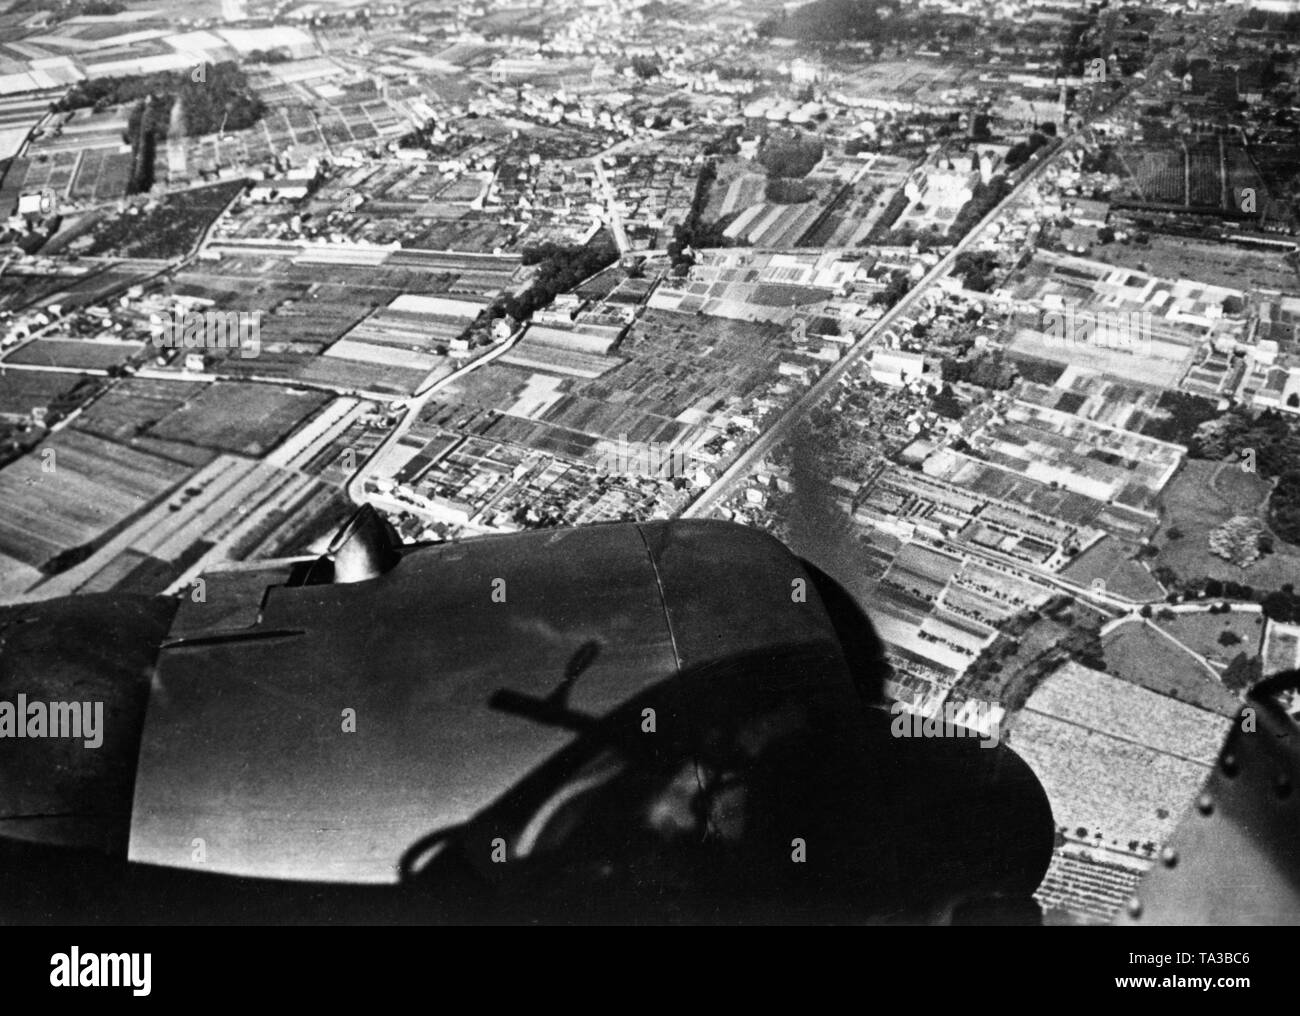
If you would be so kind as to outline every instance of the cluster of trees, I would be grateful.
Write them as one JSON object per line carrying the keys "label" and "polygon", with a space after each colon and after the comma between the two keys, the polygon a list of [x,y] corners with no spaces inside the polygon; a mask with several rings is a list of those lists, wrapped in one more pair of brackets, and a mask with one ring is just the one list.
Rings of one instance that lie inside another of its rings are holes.
{"label": "cluster of trees", "polygon": [[1238,583],[1234,581],[1228,581],[1224,582],[1216,579],[1208,579],[1204,585],[1204,593],[1207,597],[1216,598],[1224,597],[1228,599],[1251,600],[1255,599],[1255,591],[1252,586]]}
{"label": "cluster of trees", "polygon": [[800,180],[783,177],[769,177],[765,186],[765,199],[772,202],[783,204],[796,204],[810,201],[814,196],[814,192],[810,186]]}
{"label": "cluster of trees", "polygon": [[1069,74],[1080,74],[1089,61],[1102,55],[1100,47],[1093,39],[1092,30],[1096,23],[1096,10],[1087,17],[1072,21],[1065,30],[1060,53],[1060,65]]}
{"label": "cluster of trees", "polygon": [[174,104],[180,102],[182,128],[188,137],[224,130],[240,130],[255,124],[265,114],[266,106],[251,88],[242,70],[231,61],[187,71],[171,71],[140,75],[102,78],[79,82],[53,106],[57,112],[90,107],[98,111],[120,104],[133,103],[124,140],[132,146],[133,168],[128,187],[130,194],[148,191],[153,183],[153,167],[158,144],[167,138]]}
{"label": "cluster of trees", "polygon": [[937,225],[931,224],[921,230],[909,225],[877,232],[875,226],[862,246],[888,246],[909,247],[915,245],[920,253],[924,253],[943,245],[945,240]]}
{"label": "cluster of trees", "polygon": [[[154,167],[157,143],[157,125],[149,115],[156,107],[152,96],[147,96],[144,101],[133,109],[128,128],[128,134],[132,151],[132,169],[127,192],[133,194],[146,192],[151,189],[154,181]],[[166,126],[165,122],[161,129],[165,132]]]}
{"label": "cluster of trees", "polygon": [[743,127],[734,124],[726,130],[721,136],[705,144],[702,151],[706,158],[722,155],[735,155],[739,153],[739,140],[743,133]]}
{"label": "cluster of trees", "polygon": [[1216,460],[1241,459],[1248,452],[1252,453],[1256,470],[1265,477],[1275,477],[1292,470],[1300,458],[1300,428],[1283,414],[1269,410],[1253,416],[1238,406],[1224,414],[1211,424],[1200,428],[1193,436],[1189,449],[1194,456]]}
{"label": "cluster of trees", "polygon": [[803,178],[822,159],[824,152],[822,142],[815,136],[807,136],[797,131],[787,132],[774,132],[765,138],[758,154],[757,160],[771,177]]}
{"label": "cluster of trees", "polygon": [[1016,376],[1014,365],[1003,359],[1002,351],[987,351],[971,358],[961,360],[944,356],[941,365],[942,377],[945,382],[964,382],[995,390],[1004,390],[1010,387]]}
{"label": "cluster of trees", "polygon": [[964,415],[964,411],[950,384],[946,383],[933,395],[931,406],[933,410],[947,419],[959,419]]}
{"label": "cluster of trees", "polygon": [[113,254],[121,256],[172,259],[189,253],[201,234],[218,214],[244,186],[242,180],[170,194],[149,210],[133,214],[124,214],[103,220],[95,226],[94,240],[87,253],[91,255]]}
{"label": "cluster of trees", "polygon": [[694,260],[684,252],[686,247],[703,248],[728,246],[730,242],[724,233],[724,224],[722,220],[709,223],[702,221],[709,191],[716,176],[716,163],[710,158],[700,170],[691,208],[686,218],[676,231],[666,249],[674,268],[686,269]]}
{"label": "cluster of trees", "polygon": [[132,113],[128,134],[133,133],[137,119],[146,115],[142,100],[152,97],[147,124],[157,140],[165,140],[173,102],[182,101],[182,119],[186,136],[192,136],[215,132],[220,129],[239,130],[256,124],[266,112],[265,105],[252,89],[244,73],[236,63],[228,62],[203,66],[197,81],[194,72],[185,70],[89,80],[77,83],[54,107],[58,112],[89,107],[99,110],[123,103],[142,102]]}
{"label": "cluster of trees", "polygon": [[863,245],[873,245],[881,243],[882,238],[888,234],[899,217],[909,203],[902,187],[896,189],[889,202],[873,226],[865,240]]}
{"label": "cluster of trees", "polygon": [[1117,155],[1115,146],[1103,143],[1095,149],[1085,148],[1081,164],[1081,171],[1088,173],[1104,173],[1116,175],[1123,173],[1123,167]]}
{"label": "cluster of trees", "polygon": [[981,219],[1009,194],[1013,185],[1003,176],[997,176],[988,185],[978,181],[973,191],[972,198],[960,210],[948,232],[949,239],[956,240],[961,238]]}
{"label": "cluster of trees", "polygon": [[1282,539],[1293,544],[1300,544],[1300,470],[1292,469],[1281,474],[1270,496],[1268,514],[1269,527]]}
{"label": "cluster of trees", "polygon": [[1248,657],[1245,651],[1237,654],[1224,671],[1221,680],[1225,687],[1231,691],[1245,690],[1258,681],[1262,676],[1262,660],[1258,657]]}
{"label": "cluster of trees", "polygon": [[1261,601],[1261,607],[1266,617],[1281,622],[1295,622],[1300,621],[1300,597],[1296,596],[1293,584],[1287,584],[1277,591],[1268,594]]}
{"label": "cluster of trees", "polygon": [[875,305],[882,305],[886,307],[893,307],[908,291],[911,285],[909,277],[905,271],[898,269],[892,273],[884,289],[872,296],[871,303]]}
{"label": "cluster of trees", "polygon": [[531,285],[521,293],[505,295],[499,306],[503,312],[518,321],[526,320],[536,310],[548,305],[559,293],[568,291],[584,279],[609,266],[618,259],[618,250],[602,232],[594,242],[586,246],[571,246],[549,243],[525,248],[521,253],[523,264],[539,266]]}
{"label": "cluster of trees", "polygon": [[[1258,601],[1265,616],[1281,622],[1300,622],[1300,595],[1296,594],[1294,584],[1286,583],[1278,590],[1262,594],[1251,585],[1215,579],[1206,579],[1203,586],[1203,596],[1218,600]],[[1227,602],[1221,602],[1208,608],[1209,614],[1223,614],[1231,612]],[[1177,584],[1176,575],[1171,582],[1166,582],[1157,574],[1157,578],[1165,585]],[[1144,607],[1142,616],[1150,616]],[[1178,594],[1171,594],[1171,599],[1176,599]]]}
{"label": "cluster of trees", "polygon": [[1015,169],[1027,162],[1036,152],[1048,143],[1048,137],[1043,133],[1036,131],[1030,134],[1027,141],[1018,143],[1009,149],[1005,158],[1006,165],[1011,169]]}
{"label": "cluster of trees", "polygon": [[1188,444],[1200,426],[1218,415],[1217,407],[1210,401],[1201,397],[1180,391],[1167,390],[1161,394],[1156,407],[1165,415],[1149,415],[1142,425],[1140,432],[1144,435],[1173,443]]}
{"label": "cluster of trees", "polygon": [[632,58],[631,65],[633,71],[640,79],[647,79],[659,76],[661,72],[658,64],[654,59],[645,56],[637,55]]}
{"label": "cluster of trees", "polygon": [[967,251],[960,252],[954,263],[954,273],[962,277],[964,288],[978,292],[986,292],[991,288],[998,266],[996,254],[988,251]]}

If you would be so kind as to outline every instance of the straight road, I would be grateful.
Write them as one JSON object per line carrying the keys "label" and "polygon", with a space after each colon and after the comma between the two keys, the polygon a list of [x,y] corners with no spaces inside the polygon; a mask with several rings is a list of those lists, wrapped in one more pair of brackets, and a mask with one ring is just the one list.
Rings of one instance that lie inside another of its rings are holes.
{"label": "straight road", "polygon": [[[981,238],[989,226],[1017,204],[1031,185],[1084,135],[1092,123],[1091,119],[1082,122],[1059,142],[1051,152],[1035,156],[1036,160],[1004,199],[981,220],[892,308],[864,332],[859,341],[819,379],[766,431],[761,435],[705,490],[680,513],[683,518],[704,518],[733,493],[753,468],[792,434],[795,427],[870,350],[877,347],[887,331],[913,308],[930,287],[949,273],[958,257]],[[1120,92],[1094,116],[1103,116],[1139,90],[1140,85],[1131,85]]]}
{"label": "straight road", "polygon": [[801,419],[830,392],[842,377],[869,352],[878,346],[885,333],[910,311],[933,284],[948,274],[958,257],[980,239],[989,225],[1002,216],[1070,145],[1072,138],[1062,142],[1054,152],[1039,159],[1013,188],[1011,192],[943,256],[902,299],[866,330],[856,344],[815,382],[802,397],[789,407],[782,417],[750,445],[718,479],[683,510],[681,516],[685,518],[704,517],[730,495],[753,467],[790,435]]}

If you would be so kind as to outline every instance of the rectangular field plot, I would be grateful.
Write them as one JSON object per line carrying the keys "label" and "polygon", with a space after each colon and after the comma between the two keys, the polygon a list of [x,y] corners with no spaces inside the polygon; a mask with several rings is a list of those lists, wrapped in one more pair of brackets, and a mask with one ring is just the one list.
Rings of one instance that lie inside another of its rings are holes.
{"label": "rectangular field plot", "polygon": [[0,553],[35,567],[46,566],[59,554],[90,543],[140,511],[184,479],[191,471],[185,466],[69,428],[46,441],[40,448],[0,471]]}

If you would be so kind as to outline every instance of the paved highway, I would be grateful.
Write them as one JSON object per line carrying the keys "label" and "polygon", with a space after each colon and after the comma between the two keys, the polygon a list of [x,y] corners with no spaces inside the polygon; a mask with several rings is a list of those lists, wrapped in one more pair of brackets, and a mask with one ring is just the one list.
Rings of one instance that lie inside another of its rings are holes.
{"label": "paved highway", "polygon": [[[681,517],[697,518],[706,516],[731,495],[752,469],[783,441],[814,406],[826,397],[836,383],[872,349],[877,347],[885,333],[911,310],[931,286],[949,273],[959,255],[979,240],[990,225],[1017,204],[1029,187],[1053,164],[1080,139],[1091,123],[1091,119],[1082,122],[1050,152],[1036,156],[1037,162],[1029,167],[1007,196],[978,223],[891,309],[863,333],[861,339],[793,404],[776,423],[756,439],[717,480],[681,511]],[[1132,85],[1122,91],[1095,116],[1103,116],[1139,90]]]}
{"label": "paved highway", "polygon": [[907,294],[864,332],[860,340],[797,400],[774,425],[757,438],[715,482],[688,505],[681,515],[687,518],[703,517],[729,496],[753,467],[790,435],[792,430],[807,413],[830,392],[834,385],[871,350],[880,345],[880,338],[915,306],[929,287],[949,273],[959,255],[980,239],[987,228],[1017,202],[1027,189],[1072,143],[1070,138],[1028,170],[1007,196],[996,206],[923,276]]}

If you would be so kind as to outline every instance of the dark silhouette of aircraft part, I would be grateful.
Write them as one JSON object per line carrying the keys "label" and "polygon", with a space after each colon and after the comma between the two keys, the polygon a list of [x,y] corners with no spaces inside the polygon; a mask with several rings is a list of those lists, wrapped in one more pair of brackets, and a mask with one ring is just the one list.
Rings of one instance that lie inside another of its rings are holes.
{"label": "dark silhouette of aircraft part", "polygon": [[[1038,920],[1031,896],[1049,862],[1054,824],[1042,786],[1010,748],[980,748],[978,740],[893,739],[883,701],[884,653],[861,608],[832,580],[764,533],[728,523],[697,521],[616,524],[399,548],[377,515],[363,508],[320,560],[242,566],[209,576],[205,601],[102,595],[0,609],[0,698],[37,689],[50,699],[77,700],[91,686],[113,718],[100,754],[54,741],[0,741],[0,912],[7,921],[642,921],[649,922]],[[509,582],[504,603],[491,594],[497,578]]]}
{"label": "dark silhouette of aircraft part", "polygon": [[1300,671],[1291,671],[1265,679],[1252,688],[1221,749],[1214,770],[1157,861],[1141,881],[1131,902],[1115,916],[1116,925],[1290,925],[1300,921],[1300,780],[1300,729],[1275,699],[1277,692],[1300,687]]}

